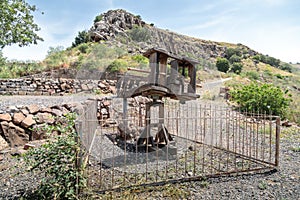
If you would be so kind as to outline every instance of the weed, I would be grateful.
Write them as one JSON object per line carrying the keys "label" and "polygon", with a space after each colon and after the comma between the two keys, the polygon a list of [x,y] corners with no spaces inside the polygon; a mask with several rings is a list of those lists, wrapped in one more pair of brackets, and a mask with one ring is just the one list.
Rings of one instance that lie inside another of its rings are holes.
{"label": "weed", "polygon": [[46,125],[48,131],[59,131],[61,134],[54,140],[49,141],[41,146],[40,148],[32,149],[24,156],[24,158],[30,169],[32,171],[37,169],[45,173],[45,178],[43,178],[39,187],[36,192],[37,196],[42,199],[76,199],[79,189],[86,185],[86,180],[83,175],[83,168],[77,164],[77,156],[80,151],[80,142],[78,142],[78,137],[74,127],[76,114],[68,114],[60,120],[58,124],[54,125]]}

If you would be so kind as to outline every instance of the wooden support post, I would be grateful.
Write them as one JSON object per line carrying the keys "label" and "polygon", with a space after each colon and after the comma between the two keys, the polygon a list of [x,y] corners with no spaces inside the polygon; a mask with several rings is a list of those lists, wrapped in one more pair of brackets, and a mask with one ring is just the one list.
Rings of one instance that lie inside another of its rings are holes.
{"label": "wooden support post", "polygon": [[188,74],[189,72],[190,81],[188,89],[188,93],[196,93],[196,70],[194,65],[190,65],[188,70],[189,70]]}
{"label": "wooden support post", "polygon": [[156,70],[157,60],[157,53],[152,53],[149,58],[150,66],[151,74],[150,72],[149,79],[149,83],[155,84],[155,80],[156,76],[155,76],[157,72]]}
{"label": "wooden support post", "polygon": [[159,77],[159,84],[165,86],[166,86],[166,82],[167,68],[167,62],[168,56],[164,54],[160,54],[160,58],[159,63],[160,61],[160,67],[159,72],[160,70]]}

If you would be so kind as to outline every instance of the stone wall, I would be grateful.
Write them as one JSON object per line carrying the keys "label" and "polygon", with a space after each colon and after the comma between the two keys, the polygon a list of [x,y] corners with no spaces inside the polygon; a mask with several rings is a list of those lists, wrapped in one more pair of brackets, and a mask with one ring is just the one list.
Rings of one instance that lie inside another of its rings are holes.
{"label": "stone wall", "polygon": [[[24,145],[30,141],[39,140],[47,138],[46,130],[44,128],[46,124],[50,125],[54,125],[66,114],[71,112],[75,112],[81,115],[84,110],[84,106],[88,101],[81,103],[74,103],[59,105],[48,107],[39,106],[34,104],[27,106],[16,106],[8,108],[0,113],[0,150],[9,147],[16,147]],[[104,120],[109,117],[109,109],[110,103],[109,99],[105,98],[96,98],[91,100],[97,101],[98,108],[97,109],[97,115],[98,119]],[[58,132],[53,134],[59,134]]]}
{"label": "stone wall", "polygon": [[59,78],[55,79],[39,78],[20,78],[18,79],[0,79],[0,95],[59,95],[72,94],[82,92],[95,92],[104,94],[111,93],[115,93],[116,89],[115,90],[116,81],[110,80],[91,80],[69,79]]}

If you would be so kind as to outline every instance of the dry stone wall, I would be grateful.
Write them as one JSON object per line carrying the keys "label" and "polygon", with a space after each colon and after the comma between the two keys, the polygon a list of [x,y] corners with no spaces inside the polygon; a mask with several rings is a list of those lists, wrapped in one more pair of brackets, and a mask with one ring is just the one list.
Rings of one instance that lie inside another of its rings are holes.
{"label": "dry stone wall", "polygon": [[110,80],[91,80],[69,79],[59,78],[55,79],[39,78],[20,78],[18,79],[0,79],[0,95],[61,95],[78,93],[83,92],[95,92],[104,94],[111,93],[115,93],[116,89],[115,90],[116,81]]}
{"label": "dry stone wall", "polygon": [[[73,103],[46,107],[33,104],[28,106],[14,106],[1,111],[0,118],[0,151],[8,147],[16,147],[24,145],[30,141],[39,140],[47,138],[46,130],[44,129],[45,125],[55,125],[57,121],[64,117],[67,113],[74,112],[78,114],[84,112],[83,108],[87,101],[82,103]],[[109,118],[109,109],[110,103],[109,98],[102,98],[95,98],[90,100],[97,101],[98,108],[97,109],[97,118],[103,120]],[[59,134],[57,131],[52,134]]]}

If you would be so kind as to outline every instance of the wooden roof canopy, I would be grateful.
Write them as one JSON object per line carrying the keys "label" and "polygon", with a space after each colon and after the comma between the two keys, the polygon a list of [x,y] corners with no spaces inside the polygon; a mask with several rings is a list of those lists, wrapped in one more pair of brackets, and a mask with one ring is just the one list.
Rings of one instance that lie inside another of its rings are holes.
{"label": "wooden roof canopy", "polygon": [[[199,95],[196,95],[196,70],[195,65],[200,63],[193,59],[181,56],[175,55],[169,52],[162,48],[152,48],[147,50],[143,55],[149,59],[149,63],[151,71],[149,77],[149,85],[160,86],[163,91],[163,87],[167,88],[170,94],[166,95],[174,98],[174,99],[189,100],[195,99],[199,97]],[[171,67],[170,73],[167,68],[169,58],[173,59],[170,63]],[[190,81],[189,84],[185,84],[184,79],[188,77]]]}
{"label": "wooden roof canopy", "polygon": [[165,49],[161,48],[152,48],[148,50],[143,54],[143,55],[148,58],[150,58],[150,55],[154,53],[159,53],[171,58],[175,59],[175,60],[179,61],[180,65],[183,66],[190,66],[188,65],[194,66],[200,63],[197,60],[183,56],[179,56],[166,51]]}

